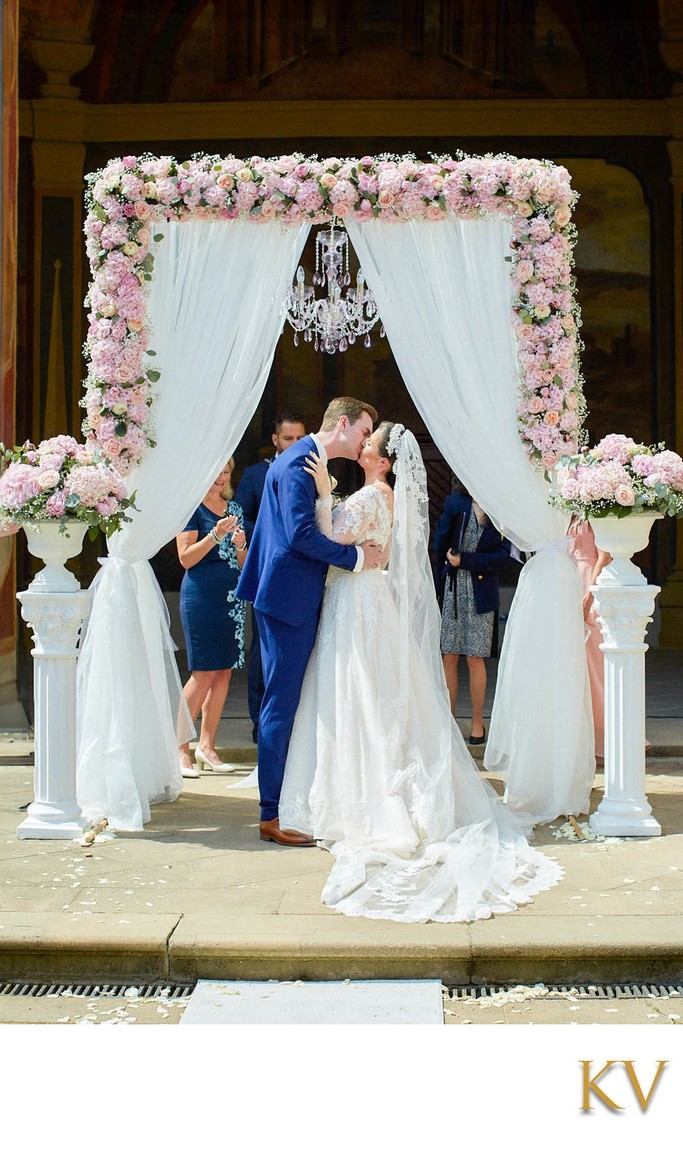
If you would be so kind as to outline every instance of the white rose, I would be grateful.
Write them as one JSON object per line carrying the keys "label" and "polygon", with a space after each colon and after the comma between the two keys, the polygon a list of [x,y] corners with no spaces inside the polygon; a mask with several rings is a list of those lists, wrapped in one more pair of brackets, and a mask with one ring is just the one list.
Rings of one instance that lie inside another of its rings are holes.
{"label": "white rose", "polygon": [[38,484],[42,490],[48,490],[55,487],[59,483],[60,477],[59,472],[53,469],[48,469],[37,476],[37,480]]}

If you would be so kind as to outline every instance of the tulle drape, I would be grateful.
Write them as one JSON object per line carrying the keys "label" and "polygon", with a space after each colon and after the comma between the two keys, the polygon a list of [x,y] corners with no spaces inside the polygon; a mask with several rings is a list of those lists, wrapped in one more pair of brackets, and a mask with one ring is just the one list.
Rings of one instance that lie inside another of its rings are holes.
{"label": "tulle drape", "polygon": [[511,288],[505,256],[509,254],[510,224],[500,217],[476,220],[410,221],[400,224],[347,221],[349,234],[381,313],[394,356],[413,399],[442,454],[502,532],[522,550],[537,552],[526,566],[508,619],[485,761],[487,766],[505,773],[508,804],[539,822],[587,810],[594,768],[593,741],[583,635],[580,580],[574,564],[563,548],[567,519],[547,504],[547,484],[532,468],[519,439],[516,417],[517,364],[514,333],[510,322]]}
{"label": "tulle drape", "polygon": [[148,560],[181,530],[242,437],[262,393],[283,322],[282,304],[310,226],[286,230],[275,224],[259,226],[247,222],[195,220],[155,224],[155,232],[164,236],[155,246],[154,278],[148,303],[153,365],[161,371],[160,393],[154,405],[156,450],[149,450],[127,481],[139,509],[129,524],[109,541],[109,555],[96,582],[92,609],[79,658],[79,745],[76,792],[82,809],[91,819],[105,815],[114,828],[137,831],[149,817],[151,802],[175,798],[182,787],[176,743],[193,732],[183,699],[163,600]]}

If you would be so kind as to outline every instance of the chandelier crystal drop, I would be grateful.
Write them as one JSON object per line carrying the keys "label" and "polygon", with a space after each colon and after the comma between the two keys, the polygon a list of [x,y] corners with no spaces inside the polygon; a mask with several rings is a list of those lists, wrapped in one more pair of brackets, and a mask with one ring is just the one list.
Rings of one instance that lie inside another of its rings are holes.
{"label": "chandelier crystal drop", "polygon": [[[331,354],[345,351],[360,337],[364,337],[364,346],[371,347],[370,331],[380,319],[373,294],[366,286],[362,270],[358,269],[355,288],[350,287],[351,277],[349,270],[349,245],[347,232],[333,222],[328,229],[318,231],[316,237],[314,286],[306,285],[304,269],[299,265],[295,283],[289,290],[286,301],[286,318],[294,330],[294,345],[299,345],[298,333],[303,333],[304,342],[314,342],[315,349]],[[316,299],[315,286],[327,287],[327,295]],[[383,324],[380,329],[380,337],[385,336]]]}

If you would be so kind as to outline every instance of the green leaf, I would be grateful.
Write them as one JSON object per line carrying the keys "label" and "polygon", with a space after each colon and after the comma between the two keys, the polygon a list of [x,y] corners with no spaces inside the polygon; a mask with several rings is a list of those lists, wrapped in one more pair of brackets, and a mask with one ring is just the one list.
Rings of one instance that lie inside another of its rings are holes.
{"label": "green leaf", "polygon": [[146,373],[147,377],[150,382],[155,383],[159,380],[161,376],[161,372],[158,370],[148,369]]}

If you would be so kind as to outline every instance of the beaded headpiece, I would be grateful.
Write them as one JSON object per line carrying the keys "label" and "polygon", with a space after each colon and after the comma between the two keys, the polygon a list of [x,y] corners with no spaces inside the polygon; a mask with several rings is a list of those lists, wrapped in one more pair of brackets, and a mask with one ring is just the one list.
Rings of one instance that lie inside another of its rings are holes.
{"label": "beaded headpiece", "polygon": [[387,455],[390,457],[395,455],[399,441],[405,430],[403,423],[395,423],[390,433],[387,443]]}

